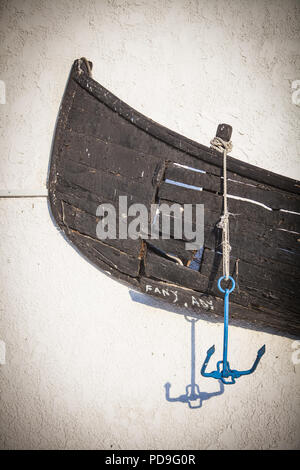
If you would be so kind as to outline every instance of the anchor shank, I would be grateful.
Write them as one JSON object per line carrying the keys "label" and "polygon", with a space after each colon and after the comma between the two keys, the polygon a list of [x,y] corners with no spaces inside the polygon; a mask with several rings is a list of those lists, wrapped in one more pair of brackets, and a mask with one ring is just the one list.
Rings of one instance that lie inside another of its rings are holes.
{"label": "anchor shank", "polygon": [[223,369],[227,370],[227,364],[228,344],[228,333],[229,313],[229,289],[226,289],[225,293],[224,302],[224,329],[223,350]]}

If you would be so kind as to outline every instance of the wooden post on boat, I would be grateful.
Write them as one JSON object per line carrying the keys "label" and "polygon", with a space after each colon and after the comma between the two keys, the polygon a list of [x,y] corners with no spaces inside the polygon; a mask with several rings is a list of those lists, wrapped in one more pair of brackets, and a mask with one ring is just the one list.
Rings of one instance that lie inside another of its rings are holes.
{"label": "wooden post on boat", "polygon": [[216,136],[227,142],[229,142],[231,138],[232,132],[232,126],[228,125],[229,124],[221,123],[223,124],[219,124],[217,129]]}

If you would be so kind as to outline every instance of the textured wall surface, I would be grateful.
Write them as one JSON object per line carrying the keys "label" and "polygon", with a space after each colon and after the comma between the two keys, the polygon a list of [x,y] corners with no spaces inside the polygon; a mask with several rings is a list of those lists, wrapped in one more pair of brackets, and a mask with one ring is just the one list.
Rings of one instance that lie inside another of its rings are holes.
{"label": "textured wall surface", "polygon": [[216,358],[221,354],[222,324],[212,322],[204,315],[196,324],[196,380],[203,395],[202,408],[190,409],[186,403],[166,401],[164,383],[171,382],[170,396],[181,396],[190,382],[191,323],[185,319],[183,311],[167,311],[165,305],[131,292],[97,270],[83,259],[63,238],[52,222],[45,197],[48,162],[56,117],[69,70],[74,59],[85,56],[94,62],[93,77],[127,103],[158,122],[204,144],[208,144],[220,122],[227,122],[234,127],[232,156],[294,178],[300,177],[300,107],[292,102],[292,83],[300,78],[300,3],[296,0],[279,1],[115,0],[24,0],[0,0],[0,79],[5,83],[6,103],[0,105],[0,196],[0,211],[1,229],[0,262],[1,269],[0,322],[1,351],[0,366],[0,448],[61,449],[67,448],[132,449],[300,449],[300,367],[293,339],[232,326],[230,332],[230,363],[235,368],[247,368],[255,358],[257,349],[265,343],[268,350],[255,374],[240,379],[237,384],[208,399],[208,394],[220,391],[218,382],[199,376],[207,348],[216,343]]}

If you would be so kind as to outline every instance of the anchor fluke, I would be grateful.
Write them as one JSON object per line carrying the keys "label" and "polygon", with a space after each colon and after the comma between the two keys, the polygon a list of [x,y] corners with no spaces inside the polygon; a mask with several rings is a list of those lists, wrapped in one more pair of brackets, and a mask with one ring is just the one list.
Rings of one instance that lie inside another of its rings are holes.
{"label": "anchor fluke", "polygon": [[208,359],[214,354],[215,350],[215,345],[214,345],[210,347],[207,352],[207,359]]}
{"label": "anchor fluke", "polygon": [[257,354],[257,357],[260,359],[264,354],[266,350],[266,348],[264,344],[259,350]]}

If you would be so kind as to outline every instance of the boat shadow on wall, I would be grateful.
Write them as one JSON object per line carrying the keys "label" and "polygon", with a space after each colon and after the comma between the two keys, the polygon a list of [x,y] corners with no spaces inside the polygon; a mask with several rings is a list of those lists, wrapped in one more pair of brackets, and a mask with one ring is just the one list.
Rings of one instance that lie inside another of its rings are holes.
{"label": "boat shadow on wall", "polygon": [[[59,111],[51,153],[48,178],[49,206],[55,223],[79,253],[104,272],[138,292],[169,303],[165,310],[181,312],[193,311],[195,315],[204,315],[205,319],[223,321],[223,295],[217,290],[216,280],[222,273],[220,246],[220,231],[217,227],[222,211],[223,199],[222,158],[216,150],[197,143],[150,120],[127,105],[91,78],[92,63],[80,58],[73,64]],[[300,333],[299,298],[300,260],[300,182],[262,169],[227,156],[228,198],[230,216],[230,234],[232,275],[239,286],[231,296],[231,317],[234,324],[297,338]],[[204,241],[200,257],[199,250],[186,250],[185,239],[134,240],[130,239],[100,240],[96,235],[97,218],[96,211],[99,204],[108,203],[116,206],[120,196],[127,196],[131,202],[144,204],[150,210],[151,204],[204,204]]]}

